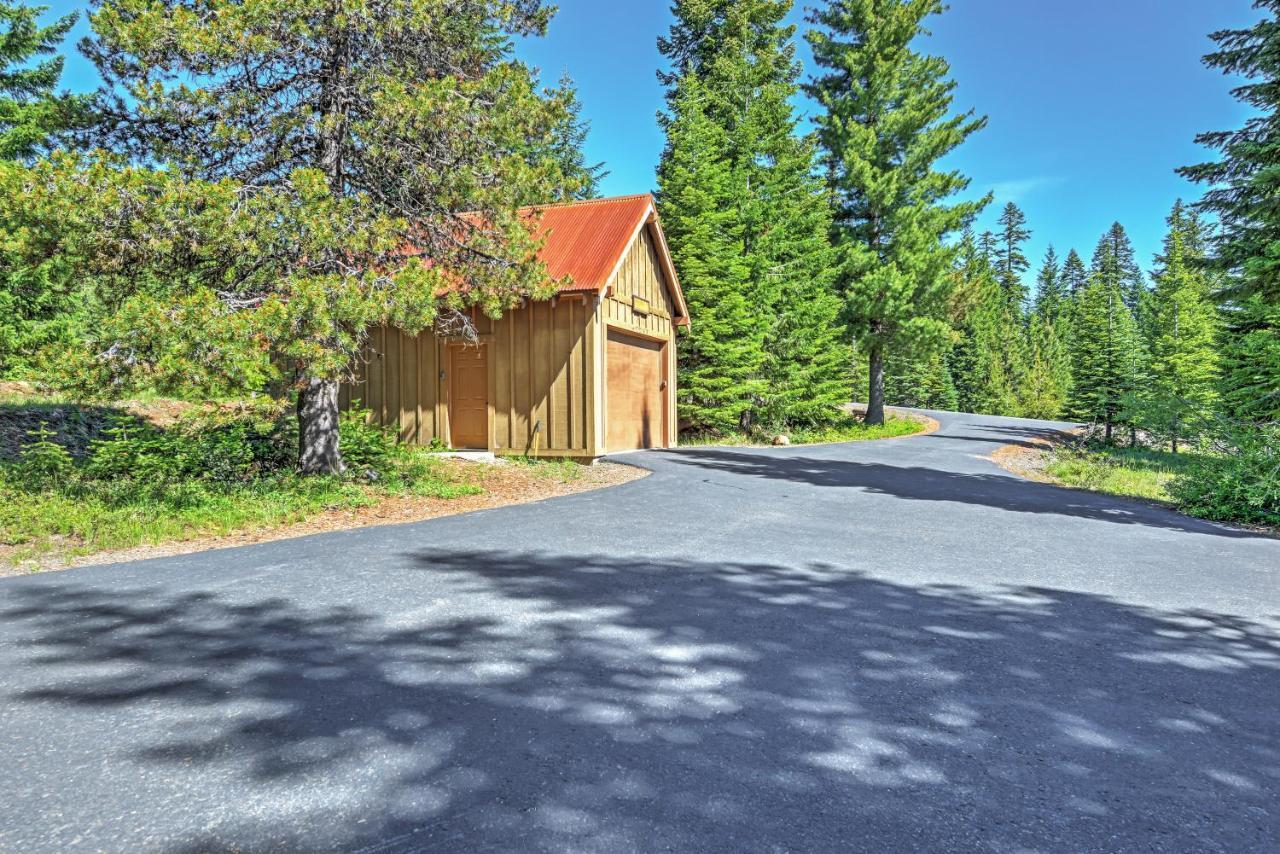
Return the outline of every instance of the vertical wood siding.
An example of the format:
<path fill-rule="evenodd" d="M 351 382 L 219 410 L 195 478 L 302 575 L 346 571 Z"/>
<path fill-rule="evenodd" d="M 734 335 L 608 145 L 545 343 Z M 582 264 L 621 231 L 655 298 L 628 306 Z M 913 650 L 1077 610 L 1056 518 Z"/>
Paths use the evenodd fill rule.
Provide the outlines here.
<path fill-rule="evenodd" d="M 605 305 L 605 322 L 609 325 L 630 330 L 654 338 L 671 339 L 672 329 L 673 303 L 663 279 L 653 241 L 647 228 L 641 231 L 639 238 L 631 247 L 619 268 L 611 285 Z M 645 299 L 650 306 L 648 315 L 637 313 L 632 306 L 635 297 Z"/>
<path fill-rule="evenodd" d="M 374 422 L 395 427 L 402 441 L 427 444 L 439 433 L 440 404 L 439 362 L 440 350 L 438 339 L 429 332 L 413 337 L 392 328 L 372 328 L 363 356 L 356 366 L 354 381 L 344 384 L 339 403 L 345 408 L 355 401 L 370 410 Z"/>
<path fill-rule="evenodd" d="M 541 426 L 540 452 L 572 456 L 595 456 L 602 452 L 607 407 L 604 356 L 609 327 L 665 341 L 669 438 L 676 435 L 675 351 L 672 320 L 674 307 L 661 272 L 654 243 L 646 227 L 625 255 L 603 301 L 590 294 L 529 303 L 507 312 L 498 320 L 475 316 L 489 371 L 489 445 L 494 452 L 526 453 L 531 449 L 535 424 Z M 390 328 L 373 328 L 353 382 L 343 386 L 340 401 L 344 407 L 359 399 L 377 422 L 395 427 L 402 441 L 425 444 L 437 437 L 448 442 L 448 381 L 439 375 L 448 364 L 448 347 L 460 345 L 438 338 L 430 330 L 414 337 Z M 648 301 L 648 314 L 634 311 L 634 297 Z"/>
<path fill-rule="evenodd" d="M 530 303 L 506 313 L 498 320 L 476 317 L 481 346 L 487 347 L 490 397 L 490 446 L 494 451 L 524 453 L 532 447 L 533 427 L 541 423 L 540 450 L 583 456 L 593 455 L 594 434 L 589 327 L 594 308 L 593 300 L 576 297 Z M 448 382 L 440 379 L 441 368 L 447 365 L 447 347 L 459 345 L 440 339 L 428 330 L 413 338 L 393 328 L 371 328 L 365 356 L 357 366 L 355 380 L 342 387 L 340 402 L 345 408 L 358 399 L 378 423 L 395 427 L 401 440 L 425 445 L 438 436 L 445 441 L 448 433 Z"/>
<path fill-rule="evenodd" d="M 490 342 L 491 402 L 493 413 L 490 441 L 494 451 L 524 453 L 531 449 L 535 426 L 541 425 L 540 450 L 590 456 L 592 436 L 588 436 L 591 412 L 586 380 L 590 369 L 587 341 L 591 304 L 581 298 L 562 298 L 547 302 L 534 302 L 508 312 L 495 322 Z"/>

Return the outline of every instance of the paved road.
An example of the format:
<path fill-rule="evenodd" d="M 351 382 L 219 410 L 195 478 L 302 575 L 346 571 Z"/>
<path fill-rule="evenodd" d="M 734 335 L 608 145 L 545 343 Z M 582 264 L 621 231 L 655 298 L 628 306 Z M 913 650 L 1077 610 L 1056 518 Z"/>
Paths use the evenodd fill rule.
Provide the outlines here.
<path fill-rule="evenodd" d="M 613 490 L 452 518 L 0 582 L 0 849 L 19 851 L 890 851 L 1280 851 L 1280 543 L 1138 504 L 1019 481 L 984 459 L 1003 442 L 1031 440 L 1053 424 L 938 414 L 944 429 L 930 436 L 874 443 L 770 450 L 696 449 L 633 456 L 655 474 Z"/>

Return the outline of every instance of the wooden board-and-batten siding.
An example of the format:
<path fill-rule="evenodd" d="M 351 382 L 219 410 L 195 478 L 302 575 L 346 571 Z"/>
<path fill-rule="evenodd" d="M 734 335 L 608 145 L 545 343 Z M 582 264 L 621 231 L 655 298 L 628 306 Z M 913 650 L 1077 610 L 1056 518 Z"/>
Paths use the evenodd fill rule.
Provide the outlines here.
<path fill-rule="evenodd" d="M 667 437 L 675 437 L 677 432 L 676 391 L 676 358 L 673 321 L 675 307 L 661 271 L 661 266 L 650 229 L 644 228 L 625 256 L 606 293 L 602 309 L 602 319 L 606 326 L 665 343 L 666 377 L 668 381 L 666 392 Z"/>
<path fill-rule="evenodd" d="M 495 320 L 476 316 L 481 345 L 487 348 L 490 448 L 499 453 L 528 453 L 533 447 L 533 427 L 540 423 L 539 453 L 550 456 L 595 457 L 609 450 L 604 447 L 604 414 L 607 410 L 606 331 L 611 328 L 665 343 L 667 438 L 676 436 L 674 308 L 649 228 L 642 228 L 600 296 L 592 292 L 568 292 L 548 301 L 529 302 Z M 427 445 L 434 437 L 449 442 L 448 416 L 448 347 L 461 345 L 425 332 L 415 337 L 390 328 L 372 329 L 364 357 L 356 367 L 355 382 L 343 386 L 340 402 L 344 407 L 357 398 L 379 423 L 397 426 L 401 440 Z"/>
<path fill-rule="evenodd" d="M 533 426 L 540 424 L 539 452 L 554 456 L 590 456 L 595 442 L 594 399 L 587 379 L 591 366 L 593 297 L 573 296 L 533 303 L 508 311 L 498 320 L 477 316 L 478 346 L 441 338 L 428 330 L 414 337 L 393 328 L 372 328 L 364 357 L 357 366 L 355 382 L 343 388 L 342 405 L 358 399 L 379 423 L 396 426 L 402 441 L 428 445 L 434 437 L 449 442 L 447 347 L 485 346 L 489 376 L 489 447 L 496 452 L 528 453 L 533 445 Z"/>

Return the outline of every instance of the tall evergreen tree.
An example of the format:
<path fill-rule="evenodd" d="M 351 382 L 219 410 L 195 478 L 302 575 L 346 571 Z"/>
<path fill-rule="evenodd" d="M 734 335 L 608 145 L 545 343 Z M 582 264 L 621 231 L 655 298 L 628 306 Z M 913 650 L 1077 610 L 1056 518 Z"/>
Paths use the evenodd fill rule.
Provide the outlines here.
<path fill-rule="evenodd" d="M 989 256 L 971 233 L 966 232 L 959 245 L 959 253 L 954 274 L 956 284 L 951 302 L 951 313 L 955 342 L 949 353 L 947 362 L 957 397 L 957 407 L 962 411 L 989 414 L 1018 414 L 1017 382 L 1023 369 L 1020 327 L 999 284 Z"/>
<path fill-rule="evenodd" d="M 755 289 L 772 295 L 772 300 L 756 308 L 767 320 L 764 375 L 767 385 L 760 417 L 768 427 L 781 429 L 832 421 L 849 400 L 851 347 L 840 314 L 842 305 L 834 287 L 834 253 L 830 242 L 831 216 L 823 183 L 814 170 L 816 151 L 812 137 L 796 138 L 796 122 L 789 99 L 759 99 L 752 112 L 753 121 L 745 130 L 766 153 L 765 168 L 758 170 L 752 186 L 758 211 L 753 221 L 764 227 L 750 247 L 758 265 L 753 274 L 771 284 Z"/>
<path fill-rule="evenodd" d="M 1070 290 L 1052 244 L 1047 250 L 1038 273 L 1034 309 L 1036 314 L 1055 322 L 1066 308 L 1070 297 Z"/>
<path fill-rule="evenodd" d="M 669 142 L 659 168 L 658 181 L 662 219 L 691 314 L 699 319 L 679 341 L 680 388 L 679 405 L 681 421 L 696 432 L 725 433 L 745 429 L 766 386 L 763 379 L 765 326 L 759 322 L 750 285 L 751 263 L 741 250 L 745 243 L 743 222 L 737 206 L 742 200 L 743 183 L 734 172 L 732 162 L 723 156 L 730 143 L 728 130 L 708 116 L 704 82 L 696 74 L 679 79 L 664 122 Z"/>
<path fill-rule="evenodd" d="M 977 237 L 976 244 L 977 250 L 990 268 L 994 271 L 997 259 L 997 238 L 995 233 L 990 230 L 985 230 Z"/>
<path fill-rule="evenodd" d="M 1120 421 L 1129 399 L 1139 386 L 1141 345 L 1138 327 L 1124 300 L 1124 295 L 1118 280 L 1097 274 L 1088 286 L 1078 294 L 1073 315 L 1072 346 L 1072 386 L 1068 407 L 1073 416 L 1104 424 L 1106 441 L 1111 441 L 1115 424 Z"/>
<path fill-rule="evenodd" d="M 1028 320 L 1026 355 L 1027 363 L 1019 393 L 1020 415 L 1033 418 L 1054 419 L 1062 415 L 1072 388 L 1071 360 L 1068 337 L 1065 333 L 1070 323 L 1065 315 L 1055 319 L 1046 312 L 1036 310 Z"/>
<path fill-rule="evenodd" d="M 892 353 L 893 358 L 887 361 L 885 379 L 886 399 L 895 405 L 942 410 L 956 410 L 959 403 L 959 396 L 951 374 L 951 351 L 948 345 L 938 346 L 923 347 L 919 351 L 910 347 Z"/>
<path fill-rule="evenodd" d="M 79 16 L 74 12 L 59 18 L 47 26 L 40 26 L 39 18 L 49 7 L 29 6 L 10 0 L 0 0 L 0 160 L 27 159 L 46 149 L 60 134 L 81 124 L 85 117 L 86 98 L 56 92 L 65 59 L 55 53 Z"/>
<path fill-rule="evenodd" d="M 1221 306 L 1223 333 L 1220 346 L 1221 358 L 1221 377 L 1220 394 L 1227 413 L 1237 419 L 1265 422 L 1280 422 L 1280 303 L 1268 302 L 1261 293 L 1231 300 Z"/>
<path fill-rule="evenodd" d="M 1118 287 L 1129 310 L 1136 314 L 1140 313 L 1143 297 L 1146 291 L 1145 277 L 1136 262 L 1134 249 L 1125 229 L 1119 222 L 1115 222 L 1099 240 L 1093 256 L 1090 277 L 1100 279 L 1107 284 Z"/>
<path fill-rule="evenodd" d="M 998 279 L 1009 303 L 1021 310 L 1027 300 L 1027 288 L 1022 276 L 1031 266 L 1022 249 L 1026 240 L 1030 238 L 1031 232 L 1026 226 L 1026 215 L 1014 202 L 1007 202 L 999 219 L 1000 230 L 998 234 L 999 248 L 995 266 Z"/>
<path fill-rule="evenodd" d="M 1035 304 L 1027 325 L 1027 370 L 1020 395 L 1022 414 L 1029 417 L 1056 418 L 1062 414 L 1071 386 L 1070 342 L 1071 294 L 1062 269 L 1058 265 L 1056 253 L 1051 245 L 1047 251 L 1038 275 Z"/>
<path fill-rule="evenodd" d="M 659 170 L 659 202 L 672 252 L 692 307 L 700 319 L 680 345 L 684 420 L 696 430 L 749 429 L 754 423 L 777 427 L 833 419 L 847 397 L 848 350 L 838 318 L 840 306 L 832 287 L 829 208 L 821 180 L 817 178 L 814 142 L 796 133 L 798 122 L 791 100 L 798 88 L 799 67 L 794 55 L 794 27 L 781 24 L 791 5 L 789 0 L 680 0 L 673 8 L 677 20 L 658 45 L 672 66 L 659 77 L 668 84 L 667 144 Z M 708 192 L 716 194 L 716 216 L 707 219 Z"/>
<path fill-rule="evenodd" d="M 869 364 L 868 424 L 884 421 L 884 362 L 886 350 L 903 336 L 939 341 L 947 335 L 946 309 L 956 251 L 944 238 L 968 225 L 986 201 L 948 203 L 970 183 L 959 171 L 940 171 L 937 162 L 987 122 L 969 113 L 952 115 L 954 84 L 945 60 L 914 51 L 911 44 L 923 33 L 926 19 L 945 10 L 942 0 L 830 0 L 807 18 L 815 27 L 806 34 L 821 73 L 806 88 L 823 109 L 815 118 L 835 208 L 834 238 L 840 253 L 840 285 L 846 297 L 846 315 Z"/>
<path fill-rule="evenodd" d="M 1243 299 L 1256 294 L 1272 304 L 1280 304 L 1280 210 L 1274 202 L 1280 192 L 1280 177 L 1275 164 L 1280 161 L 1280 123 L 1276 122 L 1280 100 L 1280 0 L 1255 0 L 1254 7 L 1267 11 L 1266 17 L 1246 29 L 1224 29 L 1211 34 L 1219 49 L 1203 57 L 1206 65 L 1229 75 L 1243 77 L 1247 82 L 1234 88 L 1231 93 L 1256 113 L 1236 130 L 1201 133 L 1195 141 L 1220 152 L 1221 160 L 1180 168 L 1179 174 L 1210 187 L 1197 206 L 1217 216 L 1221 227 L 1214 242 L 1213 265 L 1227 276 L 1226 296 Z"/>
<path fill-rule="evenodd" d="M 603 162 L 588 164 L 584 148 L 591 123 L 581 116 L 582 105 L 572 80 L 566 72 L 561 78 L 551 96 L 564 104 L 564 110 L 545 145 L 535 146 L 530 159 L 535 168 L 544 153 L 549 153 L 559 164 L 564 179 L 553 184 L 551 196 L 544 201 L 550 202 L 598 198 L 600 182 L 609 174 Z"/>
<path fill-rule="evenodd" d="M 1074 248 L 1069 251 L 1063 264 L 1060 279 L 1067 294 L 1072 297 L 1079 293 L 1088 283 L 1088 273 L 1078 252 Z"/>
<path fill-rule="evenodd" d="M 1188 214 L 1179 199 L 1168 219 L 1169 229 L 1150 301 L 1149 320 L 1150 380 L 1148 406 L 1161 433 L 1169 437 L 1172 451 L 1177 453 L 1179 439 L 1187 434 L 1190 426 L 1216 399 L 1218 323 L 1207 277 L 1203 271 L 1199 222 Z"/>
<path fill-rule="evenodd" d="M 103 0 L 91 18 L 96 37 L 81 45 L 108 84 L 102 96 L 103 138 L 137 160 L 168 165 L 154 180 L 172 183 L 175 198 L 235 196 L 216 237 L 232 236 L 240 252 L 190 251 L 204 263 L 161 295 L 113 294 L 113 299 L 151 299 L 154 310 L 136 314 L 175 324 L 174 340 L 194 339 L 193 363 L 222 352 L 199 338 L 204 329 L 231 316 L 241 325 L 239 340 L 292 366 L 300 429 L 299 470 L 309 474 L 341 471 L 336 390 L 363 348 L 368 326 L 386 322 L 413 334 L 431 324 L 442 307 L 456 311 L 475 304 L 494 316 L 523 298 L 550 292 L 517 206 L 554 195 L 566 180 L 549 144 L 566 119 L 566 100 L 539 92 L 528 68 L 511 56 L 512 36 L 543 34 L 552 12 L 536 0 L 491 3 L 480 0 L 344 0 L 323 4 L 244 0 Z M 122 357 L 104 361 L 122 373 L 138 369 L 128 340 L 90 342 Z M 163 249 L 180 256 L 168 234 L 157 234 L 142 261 L 155 260 Z M 181 209 L 185 219 L 209 223 L 196 199 Z M 121 251 L 137 249 L 126 228 L 118 240 Z M 127 181 L 154 179 L 129 172 Z"/>

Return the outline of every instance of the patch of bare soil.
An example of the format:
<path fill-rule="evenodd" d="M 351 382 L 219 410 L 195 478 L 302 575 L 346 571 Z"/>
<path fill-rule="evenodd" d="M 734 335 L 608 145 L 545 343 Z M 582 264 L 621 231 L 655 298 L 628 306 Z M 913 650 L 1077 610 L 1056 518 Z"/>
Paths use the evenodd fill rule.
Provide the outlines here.
<path fill-rule="evenodd" d="M 1033 436 L 1015 443 L 1005 445 L 995 450 L 987 458 L 1005 470 L 1030 480 L 1046 483 L 1059 483 L 1045 471 L 1049 462 L 1046 452 L 1059 446 L 1079 439 L 1079 431 L 1062 431 L 1054 436 Z"/>
<path fill-rule="evenodd" d="M 508 462 L 488 463 L 448 459 L 447 464 L 460 482 L 473 483 L 485 490 L 482 494 L 447 499 L 406 496 L 389 497 L 369 507 L 325 511 L 299 522 L 279 527 L 244 530 L 229 534 L 103 552 L 77 557 L 51 555 L 42 557 L 37 565 L 9 566 L 0 563 L 0 575 L 65 569 L 73 567 L 149 559 L 252 544 L 366 526 L 405 523 L 499 507 L 526 503 L 615 486 L 647 476 L 650 472 L 628 465 L 606 462 L 580 467 L 573 478 L 566 478 L 529 466 Z"/>

